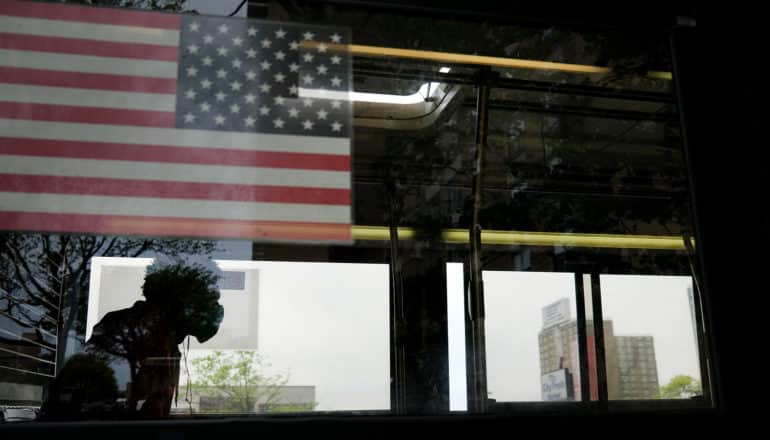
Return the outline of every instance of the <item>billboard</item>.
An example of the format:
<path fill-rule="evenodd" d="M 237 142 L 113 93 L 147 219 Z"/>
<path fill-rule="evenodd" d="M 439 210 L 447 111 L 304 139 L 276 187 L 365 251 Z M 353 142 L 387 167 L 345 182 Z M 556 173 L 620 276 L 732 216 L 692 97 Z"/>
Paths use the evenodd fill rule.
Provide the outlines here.
<path fill-rule="evenodd" d="M 543 327 L 544 329 L 563 322 L 569 321 L 571 318 L 569 298 L 563 298 L 556 302 L 545 306 L 542 310 Z"/>
<path fill-rule="evenodd" d="M 574 394 L 571 374 L 568 368 L 564 368 L 547 373 L 541 376 L 542 401 L 566 401 L 574 399 Z"/>

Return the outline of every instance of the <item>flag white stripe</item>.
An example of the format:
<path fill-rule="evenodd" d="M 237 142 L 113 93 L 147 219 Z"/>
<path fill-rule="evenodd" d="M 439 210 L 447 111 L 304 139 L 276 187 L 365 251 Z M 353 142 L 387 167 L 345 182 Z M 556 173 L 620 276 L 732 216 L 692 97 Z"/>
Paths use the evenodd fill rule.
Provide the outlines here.
<path fill-rule="evenodd" d="M 305 136 L 201 130 L 157 128 L 136 128 L 121 126 L 4 119 L 0 118 L 0 136 L 34 139 L 73 141 L 124 143 L 128 144 L 191 147 L 236 149 L 250 151 L 269 151 L 295 153 L 350 155 L 350 138 L 345 138 Z"/>
<path fill-rule="evenodd" d="M 12 174 L 104 178 L 209 183 L 329 188 L 346 189 L 350 188 L 350 173 L 346 171 L 327 171 L 209 165 L 162 163 L 108 160 L 56 158 L 8 155 L 0 155 L 0 173 Z"/>
<path fill-rule="evenodd" d="M 164 111 L 175 112 L 176 95 L 105 91 L 101 90 L 89 90 L 73 88 L 0 84 L 0 99 L 7 101 L 31 103 L 110 108 L 140 110 Z"/>
<path fill-rule="evenodd" d="M 341 206 L 248 202 L 238 202 L 182 199 L 167 199 L 136 197 L 92 196 L 28 193 L 16 193 L 0 192 L 0 205 L 4 211 L 32 212 L 39 213 L 108 215 L 145 216 L 231 220 L 311 222 L 348 224 L 350 220 L 350 206 Z"/>
<path fill-rule="evenodd" d="M 166 78 L 177 78 L 177 63 L 173 62 L 150 60 L 138 60 L 134 59 L 78 55 L 44 52 L 21 51 L 0 49 L 0 66 L 50 70 L 55 71 L 74 71 L 78 72 Z M 54 71 L 50 74 L 55 75 Z"/>
<path fill-rule="evenodd" d="M 68 38 L 75 38 L 127 43 L 153 44 L 171 46 L 178 46 L 180 37 L 180 31 L 130 26 L 96 24 L 90 23 L 7 16 L 0 15 L 0 28 L 5 32 L 18 34 Z"/>

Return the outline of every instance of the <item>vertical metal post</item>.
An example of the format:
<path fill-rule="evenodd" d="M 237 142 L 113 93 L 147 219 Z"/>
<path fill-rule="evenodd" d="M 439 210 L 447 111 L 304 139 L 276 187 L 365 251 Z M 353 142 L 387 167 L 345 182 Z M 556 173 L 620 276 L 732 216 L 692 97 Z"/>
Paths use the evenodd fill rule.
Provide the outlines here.
<path fill-rule="evenodd" d="M 481 226 L 479 220 L 479 213 L 481 206 L 484 151 L 487 140 L 489 88 L 488 81 L 488 69 L 484 69 L 477 89 L 476 127 L 475 142 L 475 166 L 473 178 L 473 190 L 472 197 L 473 215 L 469 233 L 471 249 L 470 264 L 469 294 L 467 307 L 471 324 L 473 347 L 472 383 L 474 391 L 469 409 L 474 412 L 485 412 L 487 404 L 486 359 L 484 316 L 485 318 L 481 257 Z"/>
<path fill-rule="evenodd" d="M 590 401 L 590 391 L 589 368 L 587 342 L 587 334 L 585 298 L 584 289 L 583 274 L 579 272 L 575 272 L 575 282 L 577 322 L 577 329 L 576 327 L 579 359 L 580 401 Z"/>
<path fill-rule="evenodd" d="M 405 323 L 403 289 L 398 244 L 398 231 L 397 220 L 394 210 L 395 199 L 391 198 L 390 208 L 391 212 L 390 231 L 390 282 L 391 302 L 390 306 L 391 314 L 391 406 L 395 413 L 400 414 L 405 412 L 405 363 L 403 341 L 398 337 Z"/>
<path fill-rule="evenodd" d="M 599 273 L 592 270 L 591 277 L 591 293 L 592 303 L 593 325 L 595 336 L 595 345 L 597 377 L 598 399 L 601 405 L 606 407 L 608 399 L 607 373 L 606 362 L 605 337 L 604 339 L 603 315 L 601 301 L 601 290 Z"/>

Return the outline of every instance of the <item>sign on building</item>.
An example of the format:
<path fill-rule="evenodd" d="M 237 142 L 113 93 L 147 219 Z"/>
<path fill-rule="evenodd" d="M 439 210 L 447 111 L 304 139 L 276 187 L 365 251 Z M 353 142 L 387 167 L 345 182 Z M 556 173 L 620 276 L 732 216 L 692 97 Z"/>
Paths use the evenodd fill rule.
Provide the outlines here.
<path fill-rule="evenodd" d="M 566 368 L 547 373 L 541 376 L 542 398 L 545 401 L 565 401 L 574 399 L 572 380 L 570 370 Z"/>
<path fill-rule="evenodd" d="M 546 306 L 542 309 L 543 327 L 544 329 L 563 322 L 569 321 L 571 318 L 569 298 L 564 298 L 556 302 Z"/>

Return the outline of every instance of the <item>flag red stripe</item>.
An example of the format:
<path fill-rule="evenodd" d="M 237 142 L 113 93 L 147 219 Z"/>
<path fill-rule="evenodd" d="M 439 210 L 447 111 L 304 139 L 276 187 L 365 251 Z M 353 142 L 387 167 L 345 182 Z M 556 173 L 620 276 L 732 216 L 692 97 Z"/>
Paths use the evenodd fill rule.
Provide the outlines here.
<path fill-rule="evenodd" d="M 8 102 L 0 101 L 0 118 L 37 120 L 44 121 L 122 125 L 172 128 L 175 124 L 175 117 L 173 112 L 156 111 L 74 106 L 28 103 Z"/>
<path fill-rule="evenodd" d="M 231 149 L 184 147 L 176 147 L 153 145 L 50 140 L 0 137 L 0 154 L 23 155 L 27 156 L 117 160 L 214 165 L 243 166 L 335 171 L 350 171 L 350 157 L 346 155 L 277 152 L 269 151 L 251 151 Z"/>
<path fill-rule="evenodd" d="M 42 36 L 7 33 L 0 33 L 0 49 L 46 52 L 107 57 L 170 61 L 176 62 L 178 58 L 178 47 L 174 46 L 134 43 L 125 43 L 72 38 Z"/>
<path fill-rule="evenodd" d="M 0 67 L 0 83 L 21 84 L 44 86 L 77 88 L 99 90 L 122 91 L 167 94 L 175 94 L 177 90 L 176 79 L 145 77 L 122 75 L 58 71 L 49 70 L 11 67 Z"/>
<path fill-rule="evenodd" d="M 36 213 L 14 212 L 0 212 L 0 230 L 29 230 L 49 232 L 61 232 L 97 234 L 203 237 L 324 241 L 352 239 L 351 226 L 347 224 L 325 223 L 239 221 L 158 217 Z"/>
<path fill-rule="evenodd" d="M 211 183 L 143 180 L 39 175 L 0 174 L 0 191 L 9 192 L 90 195 L 126 197 L 166 198 L 254 202 L 332 205 L 350 205 L 350 190 L 323 188 Z"/>
<path fill-rule="evenodd" d="M 55 20 L 60 20 L 111 25 L 118 25 L 177 30 L 181 27 L 181 16 L 177 14 L 141 11 L 112 8 L 80 6 L 26 1 L 4 0 L 0 2 L 0 14 L 9 16 Z"/>

